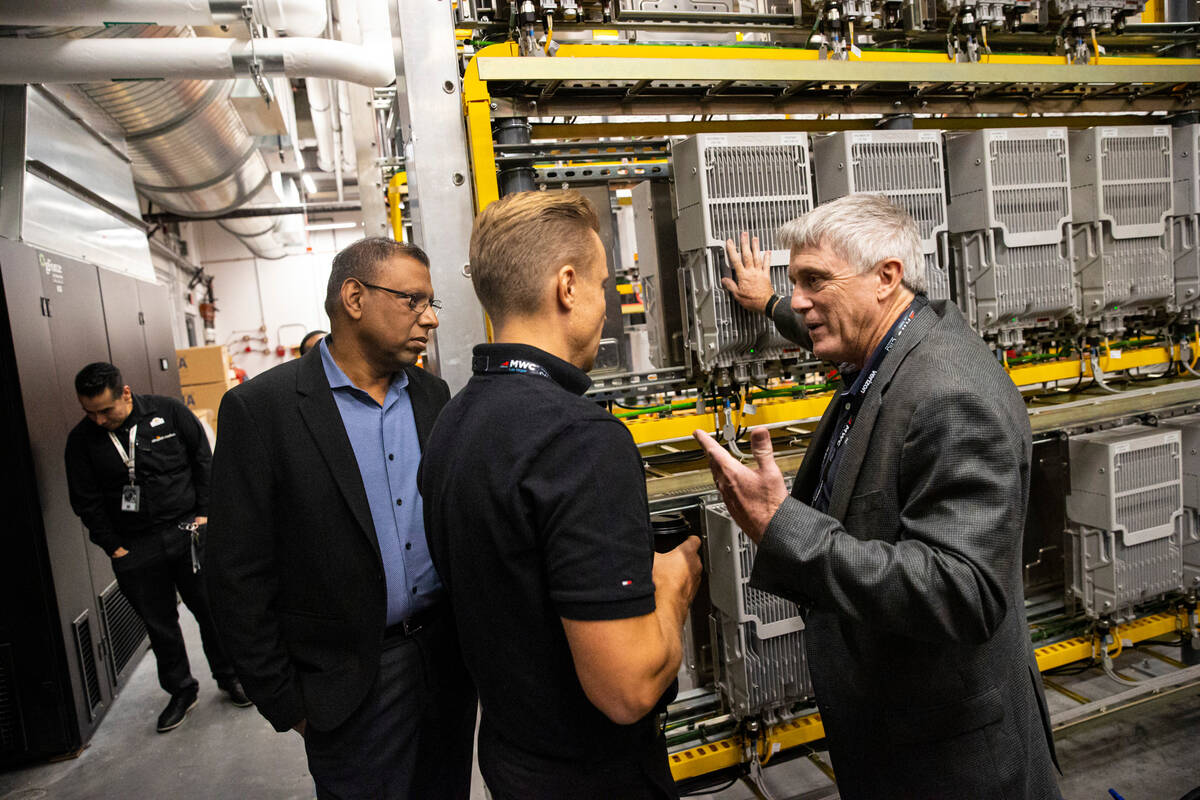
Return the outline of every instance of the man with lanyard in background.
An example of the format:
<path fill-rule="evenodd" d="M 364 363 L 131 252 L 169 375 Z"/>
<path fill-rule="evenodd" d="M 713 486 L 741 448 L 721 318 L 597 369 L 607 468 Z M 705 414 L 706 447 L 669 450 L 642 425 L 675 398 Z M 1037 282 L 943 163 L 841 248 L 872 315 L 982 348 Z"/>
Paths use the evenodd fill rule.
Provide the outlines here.
<path fill-rule="evenodd" d="M 157 662 L 160 685 L 172 698 L 156 722 L 160 734 L 178 727 L 197 702 L 198 683 L 191 673 L 177 610 L 176 592 L 197 619 L 204 651 L 216 683 L 238 708 L 250 705 L 215 633 L 200 570 L 200 532 L 207 520 L 211 451 L 200 421 L 176 398 L 133 394 L 114 365 L 99 361 L 83 368 L 74 379 L 77 396 L 86 416 L 69 434 L 65 455 L 71 505 L 89 531 L 90 538 L 110 556 L 119 587 L 146 626 Z"/>

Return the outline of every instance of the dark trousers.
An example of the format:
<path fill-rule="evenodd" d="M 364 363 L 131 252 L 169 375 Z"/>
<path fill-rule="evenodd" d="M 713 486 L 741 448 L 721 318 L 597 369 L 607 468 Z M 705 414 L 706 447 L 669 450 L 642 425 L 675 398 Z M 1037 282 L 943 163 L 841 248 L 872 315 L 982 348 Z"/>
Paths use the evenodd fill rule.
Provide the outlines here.
<path fill-rule="evenodd" d="M 203 648 L 214 678 L 219 682 L 234 679 L 235 673 L 221 646 L 212 621 L 203 576 L 194 572 L 188 534 L 173 526 L 135 540 L 126 546 L 129 554 L 111 561 L 120 589 L 145 624 L 156 660 L 160 686 L 172 695 L 195 690 L 199 684 L 192 675 L 179 621 L 176 593 L 196 618 L 200 630 Z"/>
<path fill-rule="evenodd" d="M 331 731 L 319 731 L 308 725 L 304 738 L 309 767 L 319 800 L 392 800 L 438 798 L 468 799 L 476 705 L 475 689 L 462 664 L 453 623 L 445 614 L 412 635 L 385 638 L 379 673 L 365 700 L 347 721 Z"/>

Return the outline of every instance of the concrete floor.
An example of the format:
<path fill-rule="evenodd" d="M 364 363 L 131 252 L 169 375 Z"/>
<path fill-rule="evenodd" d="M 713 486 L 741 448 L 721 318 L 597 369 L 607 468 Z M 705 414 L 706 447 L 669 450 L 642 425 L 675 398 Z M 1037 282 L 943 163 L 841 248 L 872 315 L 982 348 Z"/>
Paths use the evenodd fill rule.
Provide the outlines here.
<path fill-rule="evenodd" d="M 141 661 L 88 747 L 77 758 L 0 774 L 0 800 L 94 800 L 112 798 L 179 798 L 183 800 L 307 800 L 314 797 L 300 738 L 294 734 L 278 734 L 252 709 L 233 708 L 204 670 L 197 627 L 185 610 L 181 615 L 195 674 L 201 683 L 199 703 L 182 727 L 161 736 L 154 731 L 155 718 L 168 699 L 158 686 L 152 654 Z M 1059 732 L 1056 738 L 1064 776 L 1060 785 L 1067 800 L 1110 800 L 1109 787 L 1128 800 L 1177 800 L 1200 784 L 1200 687 L 1192 687 Z M 820 750 L 768 767 L 763 780 L 776 799 L 821 800 L 838 797 L 835 788 L 824 772 L 829 756 Z M 756 795 L 741 781 L 715 794 L 694 795 L 711 800 L 749 800 Z M 473 777 L 472 800 L 484 800 L 485 794 L 477 771 Z"/>

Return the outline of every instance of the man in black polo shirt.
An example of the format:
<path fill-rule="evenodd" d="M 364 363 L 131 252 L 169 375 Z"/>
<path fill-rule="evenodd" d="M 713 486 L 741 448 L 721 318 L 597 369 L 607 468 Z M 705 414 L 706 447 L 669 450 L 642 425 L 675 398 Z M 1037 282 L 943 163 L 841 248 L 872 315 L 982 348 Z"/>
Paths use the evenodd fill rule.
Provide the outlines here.
<path fill-rule="evenodd" d="M 699 579 L 698 539 L 693 537 L 671 553 L 654 556 L 641 460 L 630 435 L 621 423 L 584 396 L 604 321 L 607 268 L 594 210 L 576 192 L 529 192 L 506 197 L 486 209 L 476 221 L 471 243 L 471 274 L 475 290 L 495 327 L 495 343 L 475 347 L 473 379 L 443 410 L 427 444 L 420 479 L 428 539 L 434 564 L 449 590 L 467 665 L 477 685 L 482 708 L 478 758 L 482 774 L 496 800 L 536 798 L 659 798 L 676 796 L 654 710 L 672 682 L 680 664 L 682 624 Z"/>
<path fill-rule="evenodd" d="M 199 554 L 190 532 L 207 521 L 211 451 L 201 424 L 180 400 L 162 396 L 133 394 L 114 365 L 99 361 L 83 368 L 74 379 L 78 398 L 86 416 L 69 434 L 65 457 L 71 504 L 89 531 L 90 538 L 109 555 L 120 589 L 145 624 L 157 662 L 159 683 L 172 699 L 157 720 L 160 734 L 179 726 L 196 703 L 199 685 L 191 673 L 177 612 L 176 591 L 198 621 L 205 654 L 215 679 L 237 707 L 250 705 L 215 633 L 199 568 Z"/>

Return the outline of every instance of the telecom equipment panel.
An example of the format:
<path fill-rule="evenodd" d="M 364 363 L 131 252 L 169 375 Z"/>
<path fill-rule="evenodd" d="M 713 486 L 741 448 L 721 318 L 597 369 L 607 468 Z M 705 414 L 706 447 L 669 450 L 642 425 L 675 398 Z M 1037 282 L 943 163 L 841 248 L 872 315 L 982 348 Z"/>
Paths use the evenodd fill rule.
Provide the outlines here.
<path fill-rule="evenodd" d="M 716 683 L 734 718 L 760 717 L 769 722 L 786 718 L 790 707 L 811 697 L 812 692 L 804 648 L 803 623 L 799 607 L 795 604 L 749 585 L 756 547 L 732 520 L 723 503 L 705 507 L 705 519 L 710 593 L 713 609 L 713 648 Z"/>
<path fill-rule="evenodd" d="M 921 130 L 842 131 L 814 139 L 813 144 L 817 196 L 819 204 L 854 193 L 882 194 L 908 211 L 918 225 L 924 259 L 928 297 L 935 299 L 950 299 L 947 208 L 941 132 Z"/>
<path fill-rule="evenodd" d="M 1183 312 L 1193 316 L 1200 302 L 1200 193 L 1200 161 L 1197 157 L 1197 148 L 1200 144 L 1200 124 L 1191 124 L 1173 128 L 1173 215 L 1170 219 L 1171 252 L 1174 260 L 1175 304 Z"/>
<path fill-rule="evenodd" d="M 952 245 L 957 259 L 958 303 L 980 334 L 997 340 L 1003 347 L 1022 343 L 1029 328 L 1055 328 L 1059 320 L 1073 313 L 1076 303 L 1072 272 L 1071 239 L 1065 233 L 1072 217 L 1067 130 L 1060 127 L 1042 128 L 1002 128 L 945 134 L 950 202 L 947 210 Z"/>
<path fill-rule="evenodd" d="M 1182 466 L 1184 523 L 1182 527 L 1181 544 L 1183 567 L 1183 584 L 1185 589 L 1192 591 L 1200 590 L 1200 414 L 1192 414 L 1164 420 L 1162 424 L 1180 431 L 1182 438 Z"/>
<path fill-rule="evenodd" d="M 1182 588 L 1182 438 L 1179 430 L 1136 425 L 1079 436 L 1070 439 L 1071 491 L 1066 500 L 1068 527 L 1066 543 L 1070 593 L 1091 617 L 1129 615 L 1135 606 Z"/>
<path fill-rule="evenodd" d="M 1172 213 L 1172 153 L 1170 129 L 1165 126 L 1094 127 L 1070 133 L 1072 200 L 1074 215 L 1072 234 L 1076 280 L 1083 320 L 1098 324 L 1102 334 L 1117 333 L 1123 326 L 1125 316 L 1152 314 L 1175 298 L 1175 279 L 1168 235 L 1168 220 Z"/>
<path fill-rule="evenodd" d="M 733 368 L 735 380 L 766 378 L 766 364 L 788 356 L 786 351 L 799 354 L 794 345 L 781 337 L 765 314 L 744 310 L 720 284 L 721 277 L 731 275 L 723 245 L 728 238 L 737 241 L 743 230 L 759 238 L 762 249 L 771 251 L 771 278 L 775 292 L 785 297 L 792 293 L 787 275 L 788 252 L 776 240 L 781 225 L 811 210 L 813 199 L 807 134 L 801 133 L 745 133 L 724 135 L 701 134 L 674 145 L 673 157 L 676 180 L 677 233 L 681 259 L 680 291 L 682 298 L 686 347 L 701 371 L 709 373 L 722 368 Z"/>

